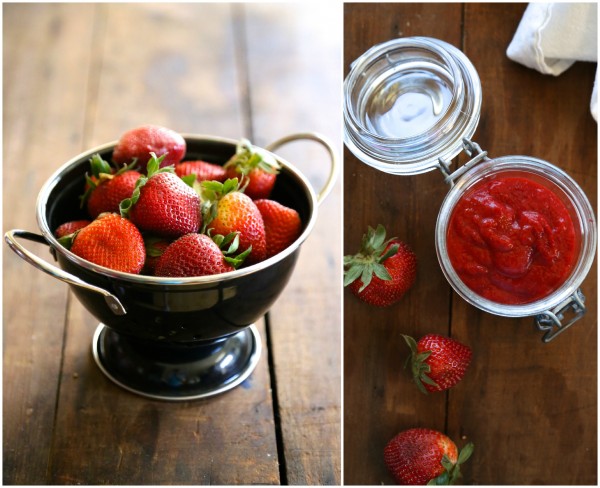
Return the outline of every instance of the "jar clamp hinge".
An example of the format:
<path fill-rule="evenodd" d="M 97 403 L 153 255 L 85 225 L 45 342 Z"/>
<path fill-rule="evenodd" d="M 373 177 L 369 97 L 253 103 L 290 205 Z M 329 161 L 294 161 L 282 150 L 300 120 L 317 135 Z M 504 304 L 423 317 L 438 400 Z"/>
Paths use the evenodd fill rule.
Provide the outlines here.
<path fill-rule="evenodd" d="M 551 310 L 538 314 L 535 318 L 535 324 L 539 330 L 545 332 L 542 339 L 545 343 L 549 342 L 572 325 L 586 313 L 585 301 L 585 297 L 579 288 L 576 292 Z M 565 312 L 569 311 L 570 310 L 575 314 L 569 321 L 564 324 L 562 323 L 565 318 Z"/>
<path fill-rule="evenodd" d="M 463 141 L 463 149 L 468 156 L 473 158 L 453 172 L 450 167 L 451 163 L 448 161 L 440 157 L 437 166 L 443 174 L 445 179 L 444 181 L 452 187 L 457 179 L 464 174 L 464 173 L 477 164 L 483 161 L 490 160 L 487 156 L 487 151 L 483 151 L 480 146 L 476 143 L 464 138 Z"/>

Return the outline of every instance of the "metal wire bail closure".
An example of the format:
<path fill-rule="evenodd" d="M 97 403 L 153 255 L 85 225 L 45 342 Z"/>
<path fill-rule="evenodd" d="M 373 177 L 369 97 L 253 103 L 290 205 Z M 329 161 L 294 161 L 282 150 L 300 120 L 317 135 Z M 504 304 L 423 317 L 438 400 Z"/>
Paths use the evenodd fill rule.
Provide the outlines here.
<path fill-rule="evenodd" d="M 545 333 L 542 339 L 544 343 L 548 343 L 572 325 L 586 313 L 585 301 L 585 297 L 579 288 L 574 294 L 551 310 L 538 314 L 535 318 L 535 324 L 539 330 Z M 575 314 L 569 321 L 564 324 L 562 323 L 565 318 L 565 313 L 571 311 Z"/>

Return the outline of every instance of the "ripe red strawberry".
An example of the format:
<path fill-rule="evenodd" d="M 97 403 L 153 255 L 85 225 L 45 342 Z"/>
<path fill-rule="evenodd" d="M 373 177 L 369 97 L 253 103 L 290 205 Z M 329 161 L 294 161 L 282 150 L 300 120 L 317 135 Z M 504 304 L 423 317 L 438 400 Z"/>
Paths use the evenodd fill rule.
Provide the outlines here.
<path fill-rule="evenodd" d="M 241 259 L 226 257 L 227 251 L 223 252 L 217 243 L 225 241 L 225 245 L 229 245 L 236 236 L 233 234 L 229 236 L 229 240 L 220 236 L 216 242 L 205 234 L 192 233 L 181 237 L 168 246 L 162 255 L 158 260 L 155 271 L 155 276 L 174 277 L 188 277 L 212 275 L 232 271 L 243 261 L 243 257 Z M 233 248 L 234 253 L 237 249 L 238 243 L 234 241 Z"/>
<path fill-rule="evenodd" d="M 163 157 L 158 158 L 153 153 L 148 165 L 148 175 L 139 179 L 132 196 L 121 203 L 120 207 L 121 215 L 130 219 L 140 230 L 164 237 L 178 237 L 193 232 L 197 232 L 201 224 L 200 201 L 199 195 L 174 174 L 172 167 L 159 168 Z"/>
<path fill-rule="evenodd" d="M 202 183 L 204 233 L 219 234 L 225 236 L 232 233 L 239 232 L 239 248 L 245 250 L 251 247 L 251 251 L 246 260 L 246 264 L 253 264 L 262 261 L 266 258 L 266 238 L 264 222 L 261 213 L 253 201 L 245 194 L 239 191 L 238 179 L 227 179 L 224 183 L 213 181 L 206 181 Z"/>
<path fill-rule="evenodd" d="M 413 378 L 419 389 L 425 393 L 446 390 L 456 385 L 464 376 L 472 358 L 472 352 L 469 347 L 451 338 L 435 334 L 427 334 L 416 342 L 411 336 L 403 335 L 411 351 L 410 361 Z"/>
<path fill-rule="evenodd" d="M 133 223 L 117 214 L 113 213 L 104 213 L 92 222 L 72 235 L 68 241 L 60 240 L 76 255 L 91 262 L 114 270 L 128 273 L 139 274 L 144 264 L 145 258 L 144 242 L 141 234 Z"/>
<path fill-rule="evenodd" d="M 93 220 L 102 213 L 109 212 L 115 213 L 119 212 L 119 205 L 122 200 L 131 197 L 137 182 L 141 175 L 138 171 L 131 169 L 137 163 L 133 163 L 129 166 L 124 166 L 119 170 L 115 172 L 108 162 L 104 161 L 99 154 L 95 154 L 90 160 L 91 164 L 91 175 L 86 173 L 86 192 L 81 198 L 82 204 L 87 206 L 88 213 Z"/>
<path fill-rule="evenodd" d="M 125 164 L 130 164 L 135 157 L 141 168 L 145 169 L 147 163 L 150 159 L 150 153 L 154 153 L 158 156 L 165 156 L 161 164 L 163 166 L 174 165 L 180 162 L 184 157 L 186 150 L 186 143 L 183 137 L 179 133 L 167 128 L 155 125 L 145 125 L 129 130 L 122 134 L 113 152 L 112 158 L 114 162 L 120 165 Z"/>
<path fill-rule="evenodd" d="M 175 172 L 180 178 L 194 174 L 196 175 L 196 181 L 202 182 L 200 181 L 213 180 L 222 182 L 226 180 L 225 169 L 221 166 L 217 164 L 211 163 L 204 161 L 199 160 L 195 161 L 185 161 L 180 163 L 175 166 Z"/>
<path fill-rule="evenodd" d="M 280 165 L 272 155 L 253 146 L 248 140 L 242 139 L 236 149 L 236 153 L 224 166 L 228 179 L 239 178 L 241 186 L 245 186 L 244 193 L 253 199 L 261 199 L 268 198 L 273 188 L 280 169 Z"/>
<path fill-rule="evenodd" d="M 84 219 L 80 220 L 71 221 L 64 223 L 57 227 L 54 234 L 59 239 L 63 237 L 67 236 L 88 225 L 92 221 Z"/>
<path fill-rule="evenodd" d="M 388 306 L 398 301 L 412 286 L 416 278 L 416 272 L 417 260 L 415 255 L 406 244 L 395 238 L 385 241 L 386 231 L 382 225 L 378 225 L 376 231 L 369 226 L 367 234 L 363 236 L 360 252 L 354 255 L 348 255 L 344 257 L 345 272 L 344 277 L 344 286 L 348 286 L 352 293 L 365 302 L 375 306 Z"/>
<path fill-rule="evenodd" d="M 384 461 L 398 483 L 405 485 L 445 484 L 455 484 L 461 475 L 460 470 L 460 465 L 467 461 L 473 451 L 473 443 L 468 443 L 459 454 L 456 446 L 450 438 L 443 434 L 434 430 L 419 428 L 413 428 L 400 433 L 391 440 L 384 449 Z"/>
<path fill-rule="evenodd" d="M 265 199 L 259 199 L 254 201 L 262 216 L 265 226 L 266 242 L 266 258 L 271 257 L 287 248 L 300 236 L 302 223 L 298 212 L 294 209 L 285 206 L 273 200 Z"/>

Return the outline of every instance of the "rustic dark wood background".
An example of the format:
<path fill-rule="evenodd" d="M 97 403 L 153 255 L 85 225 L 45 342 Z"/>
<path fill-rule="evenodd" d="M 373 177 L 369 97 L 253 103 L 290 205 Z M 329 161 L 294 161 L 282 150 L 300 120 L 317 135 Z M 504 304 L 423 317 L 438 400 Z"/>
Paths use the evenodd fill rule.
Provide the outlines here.
<path fill-rule="evenodd" d="M 400 303 L 387 309 L 371 308 L 344 292 L 344 484 L 393 484 L 384 464 L 382 450 L 397 432 L 412 427 L 428 427 L 445 432 L 461 446 L 472 440 L 476 452 L 463 470 L 466 484 L 597 484 L 597 271 L 595 265 L 582 286 L 587 298 L 588 315 L 549 345 L 542 343 L 531 319 L 501 318 L 477 311 L 454 294 L 440 271 L 434 249 L 434 229 L 438 210 L 448 189 L 439 172 L 409 177 L 385 175 L 363 164 L 345 148 L 344 165 L 345 254 L 355 252 L 368 225 L 385 224 L 391 233 L 407 241 L 416 251 L 420 262 L 416 284 Z M 525 9 L 525 4 L 348 4 L 344 8 L 344 69 L 372 45 L 402 36 L 422 35 L 440 38 L 462 49 L 478 69 L 484 91 L 481 121 L 474 138 L 492 157 L 513 154 L 532 155 L 565 169 L 585 190 L 595 209 L 597 197 L 597 126 L 589 111 L 596 64 L 578 63 L 558 78 L 545 76 L 510 61 L 504 54 Z M 431 332 L 449 335 L 472 346 L 475 357 L 465 379 L 448 393 L 422 395 L 402 369 L 407 349 L 400 334 L 419 336 Z"/>
<path fill-rule="evenodd" d="M 203 401 L 172 403 L 148 400 L 120 389 L 103 376 L 91 358 L 91 341 L 97 322 L 72 295 L 67 286 L 26 264 L 4 245 L 3 294 L 3 480 L 5 484 L 309 484 L 338 485 L 341 478 L 341 324 L 340 288 L 341 181 L 320 207 L 317 224 L 303 248 L 293 277 L 279 300 L 259 327 L 265 349 L 256 372 L 242 386 L 224 395 Z M 318 131 L 332 139 L 341 155 L 341 5 L 320 5 L 318 22 L 314 22 L 314 7 L 297 4 L 3 4 L 3 79 L 4 97 L 3 152 L 4 230 L 15 228 L 37 231 L 34 202 L 41 186 L 59 166 L 82 151 L 117 139 L 123 131 L 145 123 L 164 125 L 181 132 L 215 135 L 235 139 L 246 137 L 262 147 L 291 132 Z M 289 144 L 278 153 L 303 171 L 318 191 L 323 185 L 329 170 L 327 154 L 311 142 Z M 47 247 L 29 244 L 33 251 L 50 260 Z"/>

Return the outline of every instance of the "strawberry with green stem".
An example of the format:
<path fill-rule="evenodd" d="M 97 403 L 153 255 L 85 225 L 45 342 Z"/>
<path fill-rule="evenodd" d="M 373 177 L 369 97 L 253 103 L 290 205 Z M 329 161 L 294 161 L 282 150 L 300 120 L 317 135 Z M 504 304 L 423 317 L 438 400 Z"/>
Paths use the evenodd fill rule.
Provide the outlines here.
<path fill-rule="evenodd" d="M 122 201 L 120 205 L 121 215 L 128 218 L 143 231 L 152 233 L 164 237 L 175 238 L 199 230 L 202 220 L 199 195 L 175 174 L 172 166 L 160 167 L 165 155 L 158 157 L 153 152 L 147 166 L 147 176 L 141 177 L 138 181 L 131 197 Z"/>
<path fill-rule="evenodd" d="M 90 158 L 91 174 L 86 172 L 86 192 L 80 197 L 82 209 L 85 205 L 89 215 L 93 219 L 105 212 L 119 212 L 119 205 L 122 200 L 131 196 L 135 187 L 137 181 L 141 175 L 138 171 L 134 170 L 136 163 L 135 161 L 129 165 L 125 165 L 117 171 L 106 161 L 99 154 L 95 154 Z"/>
<path fill-rule="evenodd" d="M 351 292 L 360 299 L 374 306 L 385 307 L 397 302 L 412 286 L 416 278 L 417 264 L 416 256 L 408 245 L 396 238 L 386 239 L 386 230 L 381 224 L 375 229 L 368 227 L 367 233 L 363 235 L 360 251 L 353 255 L 344 256 L 344 286 L 348 286 Z"/>
<path fill-rule="evenodd" d="M 213 275 L 235 270 L 242 264 L 249 251 L 236 255 L 239 244 L 239 238 L 236 232 L 225 236 L 219 235 L 212 238 L 205 234 L 192 233 L 180 237 L 167 247 L 158 260 L 155 270 L 155 276 L 172 277 L 185 277 Z"/>
<path fill-rule="evenodd" d="M 246 139 L 242 139 L 238 144 L 236 148 L 236 153 L 228 160 L 224 166 L 226 173 L 226 177 L 230 179 L 238 178 L 241 185 L 245 186 L 244 193 L 254 200 L 269 197 L 274 186 L 276 179 L 281 167 L 275 158 L 269 153 L 254 146 Z"/>
<path fill-rule="evenodd" d="M 472 454 L 474 446 L 470 442 L 459 453 L 455 443 L 447 436 L 435 430 L 420 428 L 414 428 L 398 433 L 386 446 L 384 450 L 384 461 L 397 482 L 404 485 L 449 485 L 456 484 L 461 477 L 460 466 L 466 462 Z"/>
<path fill-rule="evenodd" d="M 428 334 L 417 340 L 407 335 L 403 336 L 411 352 L 406 364 L 410 364 L 413 378 L 417 386 L 423 393 L 448 390 L 462 380 L 472 359 L 472 351 L 469 347 L 454 339 L 435 334 Z"/>
<path fill-rule="evenodd" d="M 253 264 L 262 261 L 266 258 L 266 238 L 264 222 L 261 214 L 257 206 L 249 196 L 240 191 L 238 179 L 234 178 L 224 182 L 210 181 L 202 182 L 202 218 L 203 222 L 202 233 L 217 234 L 226 236 L 232 233 L 239 233 L 239 247 L 244 250 L 252 249 L 246 260 L 246 264 Z"/>

